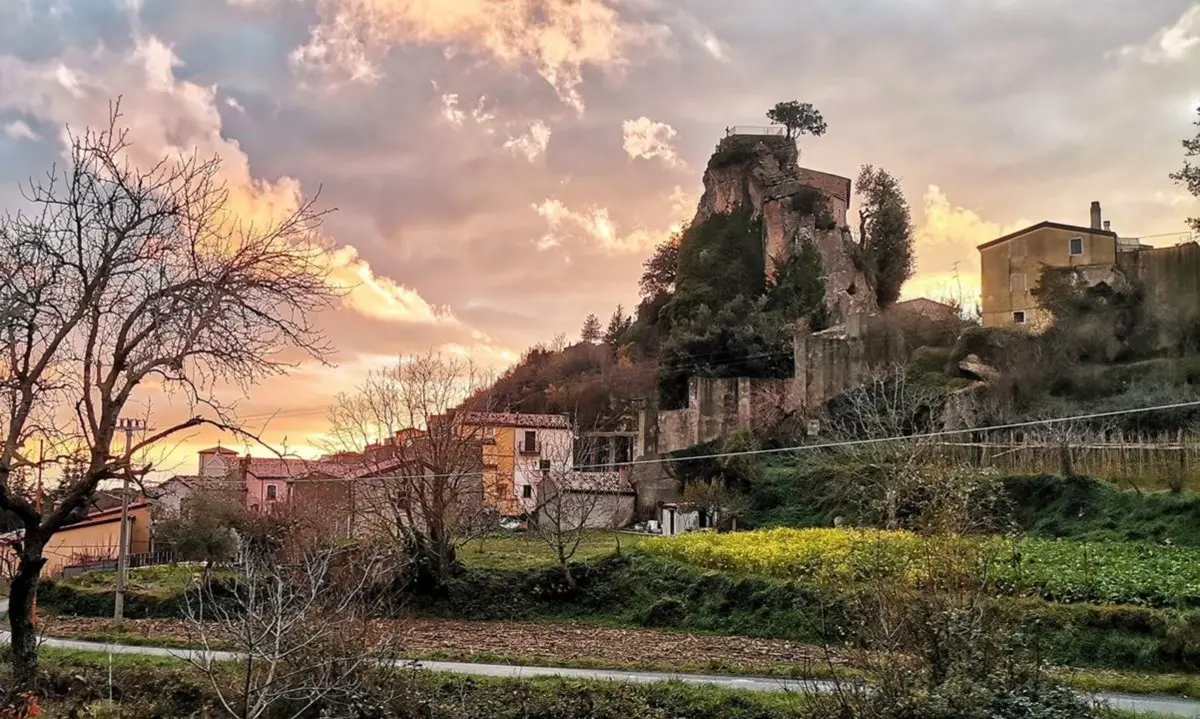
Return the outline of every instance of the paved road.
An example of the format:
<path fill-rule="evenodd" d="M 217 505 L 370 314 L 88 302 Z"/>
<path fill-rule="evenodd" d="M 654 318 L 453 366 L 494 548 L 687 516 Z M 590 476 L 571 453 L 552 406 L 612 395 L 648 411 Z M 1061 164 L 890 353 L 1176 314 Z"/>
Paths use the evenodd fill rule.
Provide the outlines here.
<path fill-rule="evenodd" d="M 419 667 L 433 671 L 500 678 L 554 677 L 644 683 L 652 683 L 673 680 L 695 684 L 758 692 L 771 692 L 811 690 L 826 691 L 832 686 L 830 682 L 710 675 L 682 674 L 553 667 L 538 667 L 430 661 L 418 663 Z M 1200 717 L 1200 700 L 1112 693 L 1089 695 L 1117 709 L 1181 717 Z M 204 657 L 203 653 L 190 650 L 110 644 L 61 639 L 45 638 L 44 646 L 83 651 L 105 652 L 186 659 Z M 228 652 L 210 652 L 212 658 L 219 661 L 233 660 L 238 655 Z M 0 630 L 0 643 L 8 643 L 8 632 Z M 3 602 L 0 611 L 7 608 Z"/>

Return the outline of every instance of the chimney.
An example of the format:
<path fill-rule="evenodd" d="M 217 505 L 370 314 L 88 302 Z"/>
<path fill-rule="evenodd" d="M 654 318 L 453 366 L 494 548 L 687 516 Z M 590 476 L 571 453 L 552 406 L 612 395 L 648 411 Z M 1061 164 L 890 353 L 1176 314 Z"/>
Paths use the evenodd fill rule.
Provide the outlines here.
<path fill-rule="evenodd" d="M 1091 214 L 1091 229 L 1096 230 L 1102 230 L 1102 212 L 1100 202 L 1096 201 L 1092 201 L 1090 210 Z"/>
<path fill-rule="evenodd" d="M 1104 220 L 1103 223 L 1103 228 L 1105 232 L 1111 232 L 1111 222 L 1108 220 Z"/>

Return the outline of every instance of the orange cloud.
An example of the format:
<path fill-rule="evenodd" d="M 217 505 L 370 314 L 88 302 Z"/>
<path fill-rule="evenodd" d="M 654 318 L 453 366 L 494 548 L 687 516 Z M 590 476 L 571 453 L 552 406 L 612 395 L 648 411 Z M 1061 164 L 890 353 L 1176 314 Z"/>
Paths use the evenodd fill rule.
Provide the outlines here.
<path fill-rule="evenodd" d="M 431 324 L 459 324 L 449 308 L 435 308 L 423 299 L 416 291 L 398 284 L 389 278 L 377 275 L 367 263 L 359 257 L 356 249 L 351 246 L 341 246 L 332 253 L 330 279 L 333 284 L 347 293 L 342 300 L 345 305 L 368 317 L 390 321 Z"/>
<path fill-rule="evenodd" d="M 365 80 L 377 76 L 375 65 L 394 44 L 417 43 L 444 45 L 449 52 L 460 50 L 485 53 L 509 66 L 529 64 L 556 90 L 563 101 L 582 111 L 583 101 L 579 91 L 583 67 L 617 68 L 624 63 L 629 49 L 667 31 L 661 28 L 625 21 L 615 8 L 599 0 L 371 0 L 317 0 L 318 21 L 307 44 L 293 52 L 292 61 L 300 67 L 335 72 Z"/>
<path fill-rule="evenodd" d="M 587 242 L 597 243 L 611 254 L 636 253 L 650 250 L 680 229 L 681 223 L 675 222 L 663 232 L 640 228 L 624 235 L 617 224 L 612 220 L 608 208 L 592 207 L 582 211 L 574 211 L 557 199 L 549 198 L 541 203 L 533 205 L 533 209 L 546 220 L 549 230 L 538 242 L 539 249 L 545 250 L 563 244 L 564 239 L 571 237 L 580 238 Z"/>
<path fill-rule="evenodd" d="M 977 245 L 1032 224 L 1023 220 L 1007 225 L 986 220 L 974 211 L 954 205 L 938 186 L 930 185 L 924 195 L 920 222 L 916 230 L 915 245 L 917 260 L 917 275 L 905 285 L 903 292 L 905 298 L 924 297 L 959 300 L 972 305 L 980 295 L 980 269 Z"/>

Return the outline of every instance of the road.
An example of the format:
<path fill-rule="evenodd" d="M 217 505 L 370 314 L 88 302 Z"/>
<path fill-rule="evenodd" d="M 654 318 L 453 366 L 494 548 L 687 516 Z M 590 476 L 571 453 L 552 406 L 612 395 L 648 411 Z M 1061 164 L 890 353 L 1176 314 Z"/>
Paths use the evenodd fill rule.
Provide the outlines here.
<path fill-rule="evenodd" d="M 431 671 L 500 678 L 554 677 L 591 680 L 602 680 L 638 683 L 654 683 L 674 680 L 694 684 L 757 692 L 827 691 L 833 686 L 830 682 L 746 677 L 554 667 L 541 667 L 430 661 L 417 666 Z M 1144 713 L 1181 717 L 1200 717 L 1200 700 L 1103 692 L 1087 695 L 1105 702 L 1115 709 Z M 181 649 L 123 645 L 50 638 L 43 638 L 43 645 L 70 650 L 176 658 L 185 660 L 204 656 L 201 652 Z M 228 652 L 210 652 L 212 658 L 218 661 L 236 660 L 237 654 Z M 0 643 L 8 643 L 9 632 L 0 631 Z M 0 613 L 7 609 L 7 601 L 0 603 Z"/>

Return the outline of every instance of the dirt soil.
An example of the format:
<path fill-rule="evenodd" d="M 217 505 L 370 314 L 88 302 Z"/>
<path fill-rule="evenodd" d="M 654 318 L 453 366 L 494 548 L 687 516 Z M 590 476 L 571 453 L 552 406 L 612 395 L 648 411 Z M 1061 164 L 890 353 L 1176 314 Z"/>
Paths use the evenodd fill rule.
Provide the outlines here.
<path fill-rule="evenodd" d="M 827 661 L 821 648 L 785 641 L 671 632 L 646 629 L 619 629 L 579 623 L 537 623 L 468 621 L 429 619 L 407 619 L 381 626 L 381 630 L 400 631 L 406 651 L 416 654 L 437 653 L 454 656 L 482 654 L 542 660 L 608 662 L 621 665 L 666 666 L 686 667 L 723 666 L 809 665 Z M 125 620 L 123 634 L 145 644 L 189 641 L 188 624 L 180 620 Z M 43 630 L 47 635 L 68 638 L 93 638 L 113 631 L 112 621 L 106 619 L 77 617 L 53 617 L 45 620 Z"/>

